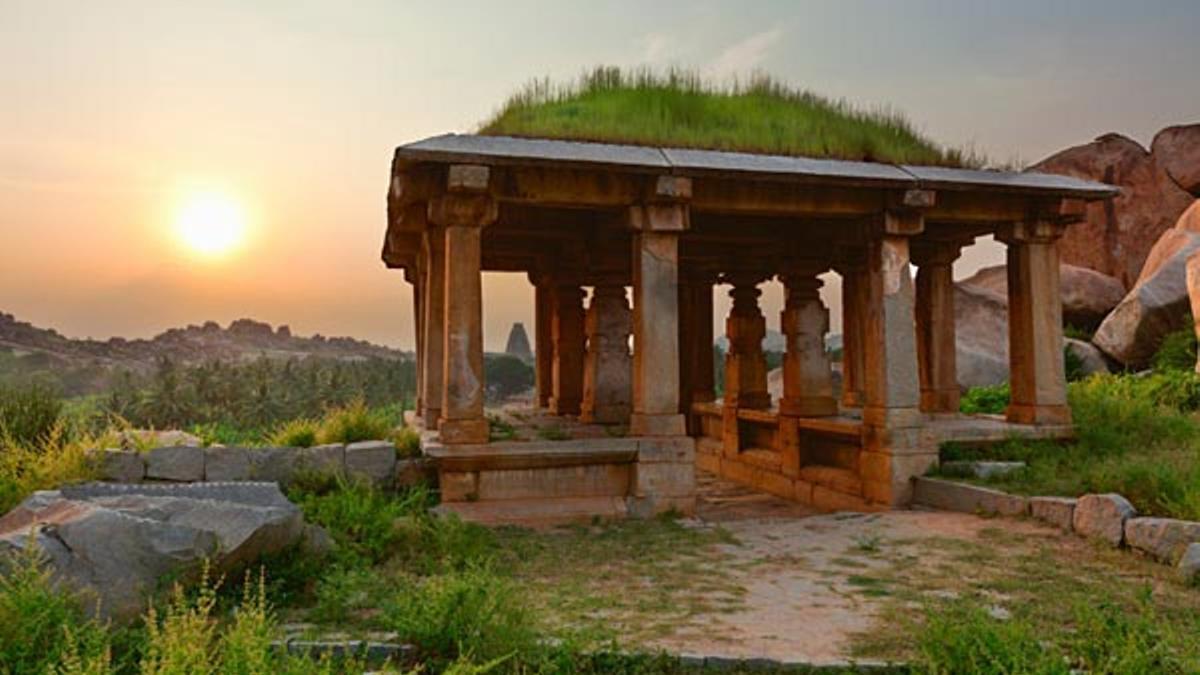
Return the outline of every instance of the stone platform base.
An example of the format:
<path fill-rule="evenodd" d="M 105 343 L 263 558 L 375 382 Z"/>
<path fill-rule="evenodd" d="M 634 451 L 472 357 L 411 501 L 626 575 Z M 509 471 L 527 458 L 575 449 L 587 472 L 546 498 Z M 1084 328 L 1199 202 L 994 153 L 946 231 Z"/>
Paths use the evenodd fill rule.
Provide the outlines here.
<path fill-rule="evenodd" d="M 422 450 L 437 463 L 443 511 L 455 513 L 468 520 L 486 523 L 542 524 L 586 521 L 594 518 L 647 517 L 669 511 L 691 514 L 695 507 L 695 441 L 688 437 L 660 437 L 590 438 L 556 441 L 502 441 L 476 445 L 446 445 L 427 435 Z"/>

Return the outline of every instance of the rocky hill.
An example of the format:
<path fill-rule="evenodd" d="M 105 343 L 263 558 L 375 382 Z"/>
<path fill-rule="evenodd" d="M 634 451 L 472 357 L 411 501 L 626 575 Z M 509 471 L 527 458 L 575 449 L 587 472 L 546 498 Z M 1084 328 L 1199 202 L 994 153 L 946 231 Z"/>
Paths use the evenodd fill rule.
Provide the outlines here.
<path fill-rule="evenodd" d="M 117 337 L 106 340 L 68 338 L 49 328 L 41 328 L 17 319 L 10 314 L 0 312 L 0 376 L 15 377 L 46 371 L 59 375 L 73 373 L 80 382 L 68 389 L 91 389 L 86 382 L 118 370 L 147 372 L 163 357 L 179 363 L 196 363 L 210 360 L 239 361 L 261 358 L 302 358 L 311 356 L 343 360 L 358 360 L 373 357 L 399 359 L 412 357 L 410 353 L 347 337 L 326 337 L 319 334 L 308 337 L 294 336 L 286 324 L 275 328 L 269 324 L 248 319 L 237 319 L 224 328 L 215 322 L 170 329 L 150 339 L 128 339 Z"/>

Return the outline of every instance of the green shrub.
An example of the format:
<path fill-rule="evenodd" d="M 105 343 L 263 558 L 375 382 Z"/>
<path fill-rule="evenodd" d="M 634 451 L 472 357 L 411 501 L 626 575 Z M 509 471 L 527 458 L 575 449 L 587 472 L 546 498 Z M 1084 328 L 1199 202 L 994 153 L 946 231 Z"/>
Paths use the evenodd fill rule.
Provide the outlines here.
<path fill-rule="evenodd" d="M 63 403 L 54 389 L 48 385 L 37 381 L 21 385 L 0 387 L 0 446 L 9 445 L 18 445 L 27 447 L 39 445 L 47 441 L 55 428 L 59 426 L 63 410 Z"/>
<path fill-rule="evenodd" d="M 370 409 L 362 399 L 357 399 L 348 405 L 330 410 L 321 421 L 317 438 L 320 443 L 350 443 L 389 438 L 393 429 L 393 423 L 384 412 Z"/>
<path fill-rule="evenodd" d="M 79 598 L 56 587 L 37 547 L 32 545 L 21 552 L 0 561 L 0 673 L 44 673 L 64 660 L 78 663 L 80 667 L 106 663 L 108 647 L 105 639 L 105 627 L 86 618 L 83 606 Z"/>
<path fill-rule="evenodd" d="M 384 611 L 389 626 L 399 634 L 401 639 L 412 642 L 429 658 L 438 661 L 451 661 L 463 655 L 484 661 L 532 651 L 536 646 L 536 634 L 531 614 L 523 603 L 519 590 L 512 581 L 498 576 L 482 565 L 471 565 L 463 569 L 436 576 L 414 579 L 393 598 Z"/>
<path fill-rule="evenodd" d="M 971 388 L 960 398 L 960 411 L 966 414 L 1003 414 L 1010 400 L 1011 394 L 1008 382 L 997 385 Z"/>
<path fill-rule="evenodd" d="M 415 429 L 406 426 L 396 431 L 392 437 L 396 445 L 398 456 L 404 458 L 420 457 L 421 453 L 421 439 L 419 434 Z"/>
<path fill-rule="evenodd" d="M 1152 366 L 1156 371 L 1175 370 L 1194 371 L 1197 361 L 1197 338 L 1189 316 L 1187 328 L 1169 333 L 1162 340 L 1158 350 L 1152 358 Z"/>
<path fill-rule="evenodd" d="M 300 447 L 304 448 L 311 447 L 317 444 L 319 429 L 318 423 L 312 420 L 302 418 L 289 421 L 278 428 L 268 439 L 269 444 L 276 446 L 291 447 Z"/>
<path fill-rule="evenodd" d="M 37 490 L 57 488 L 65 484 L 80 482 L 95 478 L 97 474 L 97 463 L 87 452 L 89 448 L 111 447 L 116 444 L 115 437 L 109 436 L 98 438 L 87 436 L 70 440 L 64 439 L 61 425 L 55 427 L 45 441 L 37 445 L 11 447 L 0 453 L 0 513 L 6 513 L 28 495 Z"/>

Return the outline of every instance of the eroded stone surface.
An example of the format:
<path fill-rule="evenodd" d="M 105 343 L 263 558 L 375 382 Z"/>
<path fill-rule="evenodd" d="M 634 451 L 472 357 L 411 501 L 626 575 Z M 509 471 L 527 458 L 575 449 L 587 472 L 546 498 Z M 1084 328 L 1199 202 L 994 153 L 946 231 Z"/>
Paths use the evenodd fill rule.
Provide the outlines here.
<path fill-rule="evenodd" d="M 1124 538 L 1125 521 L 1136 516 L 1136 509 L 1121 495 L 1113 493 L 1086 495 L 1078 499 L 1073 516 L 1073 530 L 1086 537 L 1102 540 L 1113 546 L 1120 546 Z"/>
<path fill-rule="evenodd" d="M 203 448 L 189 446 L 158 447 L 146 453 L 146 477 L 150 479 L 184 482 L 202 481 L 204 477 L 204 468 L 205 452 Z"/>
<path fill-rule="evenodd" d="M 210 447 L 204 449 L 205 459 L 205 480 L 212 482 L 245 481 L 250 479 L 251 468 L 248 450 L 244 448 L 230 447 Z"/>
<path fill-rule="evenodd" d="M 1189 544 L 1178 564 L 1178 568 L 1186 581 L 1193 584 L 1200 583 L 1200 542 Z"/>
<path fill-rule="evenodd" d="M 1035 519 L 1053 525 L 1067 533 L 1073 530 L 1073 517 L 1077 501 L 1075 498 L 1039 496 L 1029 498 L 1030 512 Z"/>
<path fill-rule="evenodd" d="M 100 453 L 101 475 L 104 480 L 125 483 L 136 483 L 142 481 L 145 475 L 145 461 L 141 454 L 136 451 L 115 449 L 105 449 Z"/>
<path fill-rule="evenodd" d="M 1187 521 L 1168 518 L 1143 517 L 1128 519 L 1124 525 L 1125 542 L 1131 547 L 1149 554 L 1159 561 L 1172 564 L 1181 557 L 1188 546 L 1193 543 L 1200 542 L 1200 522 Z"/>
<path fill-rule="evenodd" d="M 32 540 L 40 548 L 57 578 L 100 597 L 100 613 L 126 619 L 143 611 L 145 598 L 163 576 L 193 572 L 205 558 L 210 558 L 219 572 L 250 561 L 265 553 L 280 551 L 297 541 L 303 528 L 302 513 L 271 483 L 238 483 L 175 485 L 120 485 L 95 483 L 36 493 L 0 520 L 0 552 L 24 549 Z"/>
<path fill-rule="evenodd" d="M 386 484 L 392 479 L 395 468 L 396 458 L 396 451 L 394 443 L 383 441 L 365 441 L 350 444 L 345 447 L 345 467 L 348 475 L 365 479 L 377 484 Z"/>

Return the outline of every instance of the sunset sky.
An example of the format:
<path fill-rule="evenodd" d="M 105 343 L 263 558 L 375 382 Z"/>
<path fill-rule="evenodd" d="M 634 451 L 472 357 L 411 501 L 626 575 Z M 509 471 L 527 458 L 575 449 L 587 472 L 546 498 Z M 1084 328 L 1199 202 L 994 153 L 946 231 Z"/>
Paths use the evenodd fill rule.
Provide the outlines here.
<path fill-rule="evenodd" d="M 643 1 L 639 2 L 225 2 L 0 0 L 0 310 L 74 337 L 147 337 L 171 326 L 247 316 L 289 326 L 300 334 L 348 335 L 411 348 L 411 292 L 400 273 L 387 271 L 379 260 L 390 158 L 396 145 L 446 131 L 471 131 L 514 90 L 533 77 L 568 79 L 597 64 L 692 67 L 718 80 L 760 69 L 798 86 L 867 106 L 889 104 L 906 113 L 923 132 L 948 145 L 973 145 L 997 160 L 1029 162 L 1113 130 L 1145 143 L 1164 125 L 1200 121 L 1200 2 L 974 2 Z M 523 277 L 490 274 L 485 279 L 485 346 L 500 349 L 512 321 L 532 322 L 532 292 Z M 997 248 L 984 246 L 959 265 L 958 274 L 1002 260 Z M 214 213 L 229 231 L 196 233 L 188 224 Z M 770 291 L 764 305 L 770 326 L 778 325 L 778 292 Z"/>

